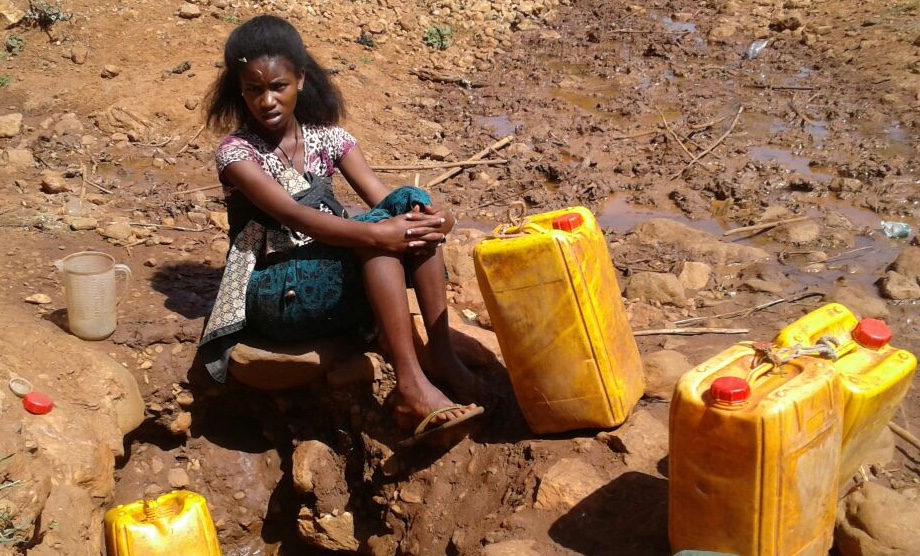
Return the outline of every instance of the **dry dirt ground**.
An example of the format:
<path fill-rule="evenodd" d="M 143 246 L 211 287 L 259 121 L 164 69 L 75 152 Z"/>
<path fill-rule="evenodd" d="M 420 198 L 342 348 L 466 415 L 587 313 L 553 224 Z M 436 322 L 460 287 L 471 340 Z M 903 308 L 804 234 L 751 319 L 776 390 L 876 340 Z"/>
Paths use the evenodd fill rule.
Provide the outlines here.
<path fill-rule="evenodd" d="M 298 541 L 294 532 L 300 500 L 292 491 L 291 460 L 294 445 L 316 438 L 333 448 L 343 465 L 348 509 L 355 514 L 356 536 L 374 554 L 476 554 L 484 544 L 519 539 L 534 541 L 540 554 L 666 555 L 666 465 L 635 469 L 590 432 L 539 438 L 529 433 L 513 402 L 496 413 L 482 430 L 447 453 L 422 456 L 385 471 L 372 448 L 389 439 L 390 418 L 366 388 L 331 393 L 323 387 L 274 396 L 208 382 L 191 364 L 198 334 L 220 275 L 227 237 L 208 215 L 223 210 L 211 159 L 217 135 L 201 128 L 202 97 L 217 72 L 223 40 L 236 24 L 258 13 L 288 14 L 343 89 L 351 111 L 346 125 L 361 141 L 373 165 L 385 167 L 467 159 L 509 134 L 514 143 L 486 156 L 506 163 L 468 167 L 430 189 L 461 213 L 461 225 L 486 230 L 507 221 L 509 204 L 522 199 L 531 213 L 577 204 L 591 207 L 607 231 L 622 287 L 638 272 L 678 273 L 691 254 L 674 247 L 642 247 L 629 233 L 650 218 L 669 218 L 715 235 L 768 218 L 809 217 L 808 225 L 726 236 L 724 241 L 759 247 L 771 254 L 771 262 L 740 269 L 714 267 L 713 277 L 697 294 L 677 302 L 634 298 L 626 302 L 634 330 L 672 327 L 679 319 L 722 315 L 807 293 L 816 295 L 702 323 L 706 326 L 750 329 L 746 335 L 639 336 L 642 355 L 675 348 L 695 365 L 740 339 L 770 339 L 780 328 L 826 300 L 842 300 L 863 316 L 884 316 L 899 347 L 920 353 L 916 300 L 882 297 L 877 282 L 912 239 L 888 239 L 877 231 L 881 219 L 920 225 L 920 2 L 802 0 L 627 2 L 616 0 L 570 2 L 358 1 L 307 4 L 205 0 L 191 6 L 145 0 L 123 4 L 77 0 L 57 4 L 8 2 L 31 16 L 3 33 L 6 47 L 0 62 L 0 115 L 22 114 L 22 127 L 0 142 L 5 152 L 0 206 L 1 304 L 21 305 L 34 293 L 50 296 L 50 304 L 30 306 L 37 319 L 22 326 L 57 324 L 67 334 L 61 278 L 51 263 L 69 253 L 89 249 L 107 251 L 134 270 L 131 292 L 119 306 L 119 329 L 101 345 L 136 376 L 147 406 L 147 421 L 127 439 L 112 503 L 124 503 L 181 486 L 207 495 L 226 554 L 322 554 Z M 564 457 L 586 462 L 610 483 L 571 511 L 539 511 L 532 505 L 539 476 Z M 877 479 L 899 490 L 917 484 L 920 465 L 917 451 L 904 442 Z M 913 388 L 896 419 L 912 431 L 920 431 L 920 392 Z M 429 183 L 444 169 L 383 171 L 388 183 Z M 452 294 L 456 307 L 482 315 L 482 304 L 460 284 Z M 668 405 L 642 400 L 640 407 L 666 425 Z M 75 231 L 68 216 L 94 217 L 98 226 Z M 509 388 L 500 370 L 484 369 L 499 391 Z M 437 29 L 452 31 L 439 51 Z"/>

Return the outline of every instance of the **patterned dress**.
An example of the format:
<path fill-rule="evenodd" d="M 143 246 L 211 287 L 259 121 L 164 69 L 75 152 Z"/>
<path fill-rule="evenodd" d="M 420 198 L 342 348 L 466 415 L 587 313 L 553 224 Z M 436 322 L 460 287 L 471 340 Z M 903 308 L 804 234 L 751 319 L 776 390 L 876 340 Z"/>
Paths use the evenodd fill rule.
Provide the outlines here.
<path fill-rule="evenodd" d="M 352 249 L 329 246 L 315 241 L 298 231 L 286 228 L 258 209 L 239 191 L 221 178 L 227 205 L 231 246 L 214 306 L 205 326 L 199 346 L 199 354 L 210 374 L 219 382 L 225 382 L 230 352 L 243 334 L 254 334 L 277 341 L 295 341 L 356 330 L 374 320 L 364 292 L 360 267 Z M 299 202 L 342 217 L 347 217 L 331 190 L 331 179 L 341 161 L 356 144 L 355 138 L 339 126 L 302 126 L 305 172 L 303 176 L 293 175 L 274 152 L 275 147 L 245 127 L 224 138 L 216 152 L 218 175 L 233 162 L 253 161 L 274 178 Z M 414 205 L 430 205 L 428 194 L 416 188 L 404 187 L 394 191 L 369 212 L 352 218 L 359 221 L 375 222 L 410 211 Z"/>

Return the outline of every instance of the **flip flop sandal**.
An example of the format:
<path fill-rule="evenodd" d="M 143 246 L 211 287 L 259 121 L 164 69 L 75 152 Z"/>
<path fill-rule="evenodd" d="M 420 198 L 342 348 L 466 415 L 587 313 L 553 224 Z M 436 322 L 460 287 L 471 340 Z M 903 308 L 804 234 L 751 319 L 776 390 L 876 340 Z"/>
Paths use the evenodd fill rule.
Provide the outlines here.
<path fill-rule="evenodd" d="M 457 429 L 460 425 L 469 424 L 472 419 L 483 414 L 485 409 L 481 406 L 476 406 L 463 415 L 432 428 L 427 428 L 433 419 L 449 411 L 466 408 L 467 406 L 456 404 L 447 407 L 432 411 L 417 426 L 412 436 L 397 443 L 397 447 L 403 449 L 409 449 L 421 443 L 431 444 L 434 439 L 444 440 L 448 437 L 448 433 L 452 433 L 451 439 L 455 439 L 457 442 L 468 434 L 468 430 Z"/>

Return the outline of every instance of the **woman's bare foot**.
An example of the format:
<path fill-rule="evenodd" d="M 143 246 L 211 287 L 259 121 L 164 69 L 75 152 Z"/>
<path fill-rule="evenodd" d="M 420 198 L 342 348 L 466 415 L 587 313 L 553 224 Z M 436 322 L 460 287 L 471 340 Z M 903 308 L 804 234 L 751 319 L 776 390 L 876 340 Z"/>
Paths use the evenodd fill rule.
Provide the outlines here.
<path fill-rule="evenodd" d="M 413 429 L 433 412 L 457 405 L 423 376 L 419 381 L 404 380 L 400 382 L 397 386 L 394 408 L 394 417 L 399 427 L 406 429 Z M 428 428 L 433 428 L 463 416 L 473 410 L 477 406 L 470 404 L 445 411 L 435 416 L 429 423 Z"/>
<path fill-rule="evenodd" d="M 447 388 L 455 395 L 458 401 L 469 404 L 477 403 L 481 404 L 485 402 L 483 398 L 485 394 L 485 386 L 481 378 L 472 372 L 456 355 L 452 350 L 432 350 L 430 356 L 432 368 L 428 370 L 428 374 L 434 382 Z"/>

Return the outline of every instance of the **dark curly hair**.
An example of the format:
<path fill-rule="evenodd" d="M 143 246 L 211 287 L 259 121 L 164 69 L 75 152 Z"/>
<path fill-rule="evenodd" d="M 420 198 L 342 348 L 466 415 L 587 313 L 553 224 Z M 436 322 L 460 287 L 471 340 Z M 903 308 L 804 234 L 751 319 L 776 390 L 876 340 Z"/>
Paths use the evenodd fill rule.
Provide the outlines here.
<path fill-rule="evenodd" d="M 217 129 L 226 129 L 244 124 L 250 117 L 241 89 L 241 71 L 245 63 L 264 57 L 284 58 L 293 66 L 296 73 L 302 70 L 305 76 L 304 88 L 298 93 L 295 116 L 301 123 L 312 125 L 332 125 L 338 123 L 345 115 L 344 103 L 340 91 L 330 79 L 328 73 L 307 51 L 297 29 L 284 19 L 269 15 L 260 15 L 247 21 L 235 29 L 228 38 L 224 50 L 224 66 L 208 93 L 206 103 L 206 120 L 209 127 Z"/>

